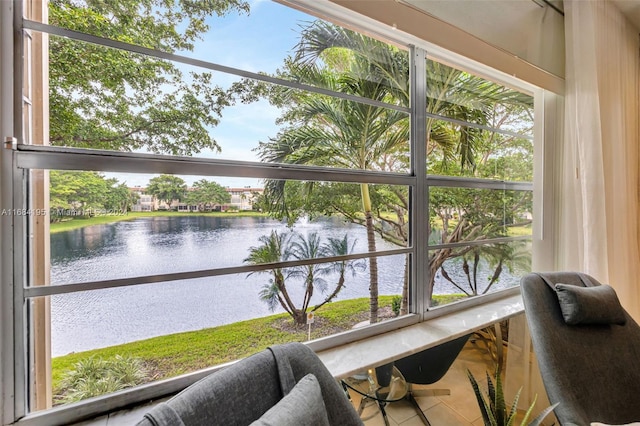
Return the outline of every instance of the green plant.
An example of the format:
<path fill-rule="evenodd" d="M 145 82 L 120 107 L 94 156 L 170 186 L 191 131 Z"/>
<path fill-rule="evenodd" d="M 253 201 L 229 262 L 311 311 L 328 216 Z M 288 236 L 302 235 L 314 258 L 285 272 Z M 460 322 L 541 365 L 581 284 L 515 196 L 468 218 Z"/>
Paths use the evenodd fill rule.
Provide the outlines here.
<path fill-rule="evenodd" d="M 146 372 L 141 359 L 128 356 L 117 355 L 109 359 L 91 356 L 75 363 L 72 369 L 65 372 L 60 383 L 62 392 L 56 402 L 63 403 L 69 403 L 104 394 L 113 392 L 143 383 L 146 377 Z"/>
<path fill-rule="evenodd" d="M 392 311 L 393 311 L 395 316 L 398 316 L 400 312 L 402 300 L 402 296 L 398 295 L 394 295 L 391 302 Z"/>
<path fill-rule="evenodd" d="M 500 369 L 497 369 L 495 375 L 495 384 L 487 371 L 487 390 L 486 394 L 481 391 L 477 381 L 468 369 L 467 374 L 475 393 L 482 415 L 485 426 L 509 426 L 516 425 L 517 406 L 522 387 L 518 391 L 508 411 L 503 390 Z M 542 421 L 558 404 L 555 404 L 543 410 L 528 426 L 536 426 L 540 425 Z M 519 424 L 521 426 L 526 425 L 534 407 L 537 399 L 537 394 L 532 403 L 526 411 L 523 418 Z"/>

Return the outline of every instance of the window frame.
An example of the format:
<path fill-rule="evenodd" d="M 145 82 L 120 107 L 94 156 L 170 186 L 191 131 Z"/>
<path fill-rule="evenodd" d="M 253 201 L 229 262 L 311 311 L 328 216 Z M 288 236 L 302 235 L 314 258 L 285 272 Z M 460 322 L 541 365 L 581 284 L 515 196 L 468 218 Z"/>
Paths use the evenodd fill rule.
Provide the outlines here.
<path fill-rule="evenodd" d="M 15 0 L 14 21 L 16 39 L 32 30 L 99 43 L 219 71 L 312 92 L 409 113 L 411 129 L 411 165 L 409 174 L 329 169 L 317 167 L 259 163 L 92 150 L 19 144 L 3 157 L 3 179 L 10 173 L 12 190 L 12 208 L 29 208 L 28 170 L 43 169 L 139 172 L 268 178 L 279 178 L 360 183 L 379 183 L 405 185 L 410 188 L 410 238 L 406 248 L 310 261 L 284 262 L 277 266 L 317 263 L 346 258 L 366 258 L 397 254 L 410 254 L 411 314 L 405 317 L 313 342 L 309 345 L 317 351 L 375 335 L 513 294 L 520 289 L 512 288 L 451 305 L 432 309 L 426 299 L 426 286 L 417 283 L 429 282 L 428 268 L 417 267 L 431 250 L 444 245 L 429 246 L 427 227 L 429 190 L 431 186 L 524 190 L 534 192 L 534 236 L 524 238 L 532 241 L 541 232 L 542 216 L 538 217 L 535 197 L 544 140 L 540 135 L 545 128 L 542 116 L 543 91 L 462 58 L 455 58 L 456 65 L 492 81 L 513 86 L 534 96 L 535 113 L 534 130 L 534 182 L 514 182 L 427 175 L 426 146 L 418 141 L 426 139 L 425 127 L 420 124 L 433 115 L 426 112 L 426 86 L 426 59 L 439 57 L 428 55 L 428 43 L 408 45 L 398 39 L 390 41 L 409 48 L 411 105 L 406 108 L 345 94 L 196 60 L 71 31 L 22 18 L 21 0 Z M 49 287 L 28 287 L 29 270 L 32 260 L 22 254 L 28 253 L 28 225 L 26 217 L 14 217 L 13 221 L 12 298 L 6 302 L 6 293 L 2 294 L 3 309 L 11 304 L 13 344 L 13 376 L 8 381 L 6 373 L 2 376 L 4 385 L 3 406 L 11 405 L 9 421 L 35 425 L 74 421 L 118 408 L 133 402 L 141 402 L 175 392 L 224 366 L 216 366 L 157 383 L 152 383 L 85 401 L 43 411 L 28 413 L 28 390 L 30 322 L 27 299 L 70 292 L 146 283 L 166 279 L 166 275 Z M 23 62 L 14 61 L 14 93 L 20 93 L 20 99 L 14 99 L 14 135 L 24 134 L 27 129 L 22 117 Z M 176 273 L 174 279 L 220 275 L 231 272 L 222 269 Z M 272 265 L 233 267 L 233 273 L 269 269 Z M 14 42 L 14 57 L 22 57 L 22 39 Z M 523 237 L 506 237 L 498 239 L 483 240 L 481 244 L 515 240 Z M 350 24 L 370 34 L 372 29 Z M 322 15 L 321 18 L 336 22 L 331 16 Z M 11 157 L 11 165 L 8 171 L 6 157 Z M 184 174 L 186 164 L 194 168 Z M 473 243 L 457 243 L 466 247 Z M 10 399 L 7 389 L 15 396 Z M 389 37 L 385 35 L 382 39 L 389 42 Z M 434 117 L 450 121 L 448 117 Z M 7 199 L 3 190 L 3 200 Z"/>

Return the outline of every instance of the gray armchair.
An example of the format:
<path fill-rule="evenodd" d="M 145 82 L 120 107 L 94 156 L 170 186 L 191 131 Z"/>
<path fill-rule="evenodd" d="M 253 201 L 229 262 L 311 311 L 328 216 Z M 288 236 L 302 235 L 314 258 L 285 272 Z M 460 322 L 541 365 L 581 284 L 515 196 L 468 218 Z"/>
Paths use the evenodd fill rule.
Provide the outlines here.
<path fill-rule="evenodd" d="M 209 426 L 222 425 L 226 426 L 241 425 L 269 426 L 298 425 L 362 425 L 362 422 L 342 389 L 313 351 L 299 342 L 275 346 L 238 362 L 197 382 L 166 402 L 157 405 L 144 416 L 137 426 Z"/>
<path fill-rule="evenodd" d="M 587 426 L 592 422 L 600 422 L 608 424 L 622 424 L 640 421 L 640 327 L 621 306 L 613 289 L 584 274 L 559 272 L 557 273 L 529 274 L 522 279 L 521 289 L 533 344 L 544 384 L 550 401 L 559 404 L 554 411 L 562 426 Z"/>

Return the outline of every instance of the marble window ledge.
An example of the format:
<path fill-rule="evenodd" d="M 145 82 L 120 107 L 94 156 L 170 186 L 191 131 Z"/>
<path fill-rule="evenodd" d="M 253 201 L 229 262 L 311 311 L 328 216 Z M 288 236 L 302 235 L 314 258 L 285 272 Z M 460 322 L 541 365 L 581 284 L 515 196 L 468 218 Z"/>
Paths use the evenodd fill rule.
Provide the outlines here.
<path fill-rule="evenodd" d="M 396 330 L 318 352 L 320 358 L 334 376 L 338 378 L 346 377 L 368 368 L 378 366 L 440 344 L 491 325 L 524 312 L 524 307 L 520 293 L 428 320 Z"/>

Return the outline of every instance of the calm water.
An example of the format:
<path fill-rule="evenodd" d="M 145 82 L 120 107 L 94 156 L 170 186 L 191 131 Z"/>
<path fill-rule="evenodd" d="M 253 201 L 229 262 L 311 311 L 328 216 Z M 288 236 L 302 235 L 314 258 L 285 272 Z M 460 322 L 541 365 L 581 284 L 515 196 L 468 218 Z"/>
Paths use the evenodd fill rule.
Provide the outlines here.
<path fill-rule="evenodd" d="M 52 297 L 52 351 L 54 356 L 172 333 L 204 328 L 272 314 L 258 294 L 270 277 L 266 274 L 239 274 L 76 293 Z M 89 227 L 51 235 L 52 284 L 81 282 L 242 265 L 252 246 L 259 245 L 259 237 L 275 230 L 285 232 L 285 224 L 266 218 L 162 217 L 156 217 Z M 335 219 L 297 223 L 294 230 L 303 234 L 317 232 L 323 237 L 341 237 L 346 233 L 356 241 L 356 252 L 366 252 L 366 234 L 364 228 Z M 404 256 L 380 258 L 380 294 L 397 294 L 401 292 L 404 262 Z M 362 272 L 354 277 L 349 276 L 339 299 L 368 296 L 368 272 Z M 302 297 L 302 284 L 292 283 L 293 294 Z M 391 244 L 378 240 L 378 248 L 394 248 Z M 327 277 L 328 284 L 335 282 L 335 277 Z M 321 301 L 320 294 L 315 294 L 314 301 Z"/>
<path fill-rule="evenodd" d="M 52 351 L 54 356 L 133 341 L 166 334 L 200 329 L 268 315 L 272 313 L 259 297 L 259 292 L 270 277 L 266 274 L 238 274 L 75 293 L 52 297 Z M 169 217 L 155 217 L 95 226 L 51 235 L 51 278 L 53 284 L 71 283 L 243 265 L 251 246 L 259 245 L 258 239 L 274 230 L 285 232 L 285 224 L 266 218 Z M 323 219 L 318 221 L 297 223 L 294 230 L 303 234 L 318 232 L 323 238 L 349 236 L 356 244 L 355 252 L 366 252 L 366 233 L 364 227 L 342 222 L 338 219 Z M 404 255 L 379 258 L 380 295 L 401 294 L 403 278 Z M 354 277 L 349 276 L 338 299 L 368 297 L 369 272 L 363 271 Z M 303 291 L 301 282 L 292 282 L 288 288 L 301 300 Z M 438 293 L 455 292 L 453 288 L 441 282 L 435 287 Z M 379 239 L 377 249 L 391 249 L 397 247 Z M 506 271 L 502 286 L 513 281 Z M 329 275 L 326 279 L 330 287 L 337 277 Z M 322 300 L 320 294 L 315 293 L 314 302 Z"/>

